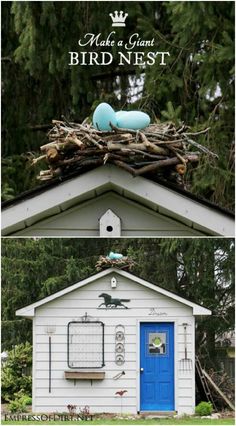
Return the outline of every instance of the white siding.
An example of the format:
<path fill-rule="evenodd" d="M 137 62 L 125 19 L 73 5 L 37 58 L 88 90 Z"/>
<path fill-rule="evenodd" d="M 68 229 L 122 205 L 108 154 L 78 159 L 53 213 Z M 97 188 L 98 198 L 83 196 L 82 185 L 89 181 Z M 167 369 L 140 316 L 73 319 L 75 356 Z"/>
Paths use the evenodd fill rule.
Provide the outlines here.
<path fill-rule="evenodd" d="M 164 296 L 144 287 L 125 277 L 119 275 L 115 273 L 103 277 L 83 287 L 36 308 L 36 315 L 34 319 L 34 411 L 38 412 L 67 411 L 67 404 L 74 404 L 80 407 L 89 405 L 92 412 L 120 412 L 120 398 L 115 396 L 115 392 L 122 389 L 127 389 L 128 393 L 123 397 L 123 412 L 130 413 L 136 413 L 139 409 L 139 331 L 140 322 L 175 322 L 175 394 L 176 411 L 181 412 L 192 413 L 194 404 L 194 371 L 184 373 L 179 371 L 179 360 L 184 357 L 184 345 L 183 322 L 188 322 L 187 334 L 188 356 L 194 360 L 194 319 L 191 308 L 168 297 Z M 105 327 L 105 366 L 100 370 L 105 371 L 105 380 L 94 380 L 92 384 L 89 380 L 65 380 L 64 371 L 69 370 L 67 363 L 67 325 L 69 321 L 81 319 L 85 312 L 96 320 L 104 321 Z M 114 363 L 115 355 L 115 327 L 122 323 L 125 327 L 125 364 L 118 366 Z M 97 296 L 102 292 L 106 292 L 114 297 L 132 300 L 126 304 L 130 309 L 98 309 L 99 304 L 104 300 Z M 55 332 L 52 336 L 52 393 L 48 392 L 48 336 L 45 330 L 48 325 L 56 326 Z M 127 373 L 118 380 L 114 380 L 114 376 L 123 370 Z M 114 275 L 117 280 L 117 288 L 111 288 L 111 279 Z M 157 316 L 150 315 L 150 308 L 156 308 Z"/>
<path fill-rule="evenodd" d="M 188 236 L 205 235 L 200 232 L 193 229 L 175 220 L 168 218 L 166 214 L 160 214 L 136 202 L 132 201 L 112 192 L 110 192 L 100 196 L 69 209 L 62 213 L 59 209 L 51 218 L 41 221 L 36 224 L 16 233 L 16 235 L 37 236 L 99 236 L 99 220 L 107 210 L 111 209 L 121 220 L 121 236 Z"/>

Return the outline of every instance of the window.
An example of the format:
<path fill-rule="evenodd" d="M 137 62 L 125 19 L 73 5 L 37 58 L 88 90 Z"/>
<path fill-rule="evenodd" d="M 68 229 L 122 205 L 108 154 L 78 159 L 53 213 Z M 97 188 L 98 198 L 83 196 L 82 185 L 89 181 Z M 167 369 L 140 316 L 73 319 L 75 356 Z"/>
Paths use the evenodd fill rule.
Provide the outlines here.
<path fill-rule="evenodd" d="M 77 321 L 73 321 L 68 324 L 68 366 L 71 368 L 82 368 L 86 369 L 93 368 L 101 368 L 105 365 L 104 362 L 104 323 L 97 321 L 81 322 Z"/>
<path fill-rule="evenodd" d="M 167 333 L 165 332 L 149 332 L 148 335 L 148 354 L 151 355 L 157 355 L 157 354 L 161 355 L 165 355 L 167 352 Z"/>

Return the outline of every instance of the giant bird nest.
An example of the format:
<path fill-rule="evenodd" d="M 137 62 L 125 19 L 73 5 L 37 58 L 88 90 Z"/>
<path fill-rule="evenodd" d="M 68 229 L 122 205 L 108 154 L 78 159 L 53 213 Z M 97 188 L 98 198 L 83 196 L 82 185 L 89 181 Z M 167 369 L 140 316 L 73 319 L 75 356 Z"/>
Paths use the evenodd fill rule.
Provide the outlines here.
<path fill-rule="evenodd" d="M 95 267 L 97 271 L 100 271 L 114 267 L 124 270 L 129 271 L 135 266 L 135 263 L 132 258 L 125 256 L 124 256 L 120 259 L 115 260 L 105 256 L 100 256 L 97 262 L 96 263 Z"/>
<path fill-rule="evenodd" d="M 111 124 L 112 131 L 101 131 L 97 130 L 85 121 L 81 124 L 69 122 L 64 117 L 64 121 L 53 120 L 53 126 L 47 134 L 49 143 L 40 147 L 42 155 L 32 160 L 33 165 L 41 161 L 47 162 L 48 168 L 40 171 L 38 179 L 42 181 L 51 180 L 59 176 L 64 176 L 74 172 L 82 173 L 107 163 L 113 164 L 129 172 L 132 176 L 144 175 L 161 176 L 182 183 L 182 178 L 191 164 L 198 164 L 201 155 L 216 156 L 196 140 L 199 135 L 205 134 L 210 129 L 206 129 L 196 132 L 191 132 L 189 127 L 184 124 L 176 126 L 172 123 L 161 123 L 153 124 L 142 130 L 134 130 L 117 128 Z"/>

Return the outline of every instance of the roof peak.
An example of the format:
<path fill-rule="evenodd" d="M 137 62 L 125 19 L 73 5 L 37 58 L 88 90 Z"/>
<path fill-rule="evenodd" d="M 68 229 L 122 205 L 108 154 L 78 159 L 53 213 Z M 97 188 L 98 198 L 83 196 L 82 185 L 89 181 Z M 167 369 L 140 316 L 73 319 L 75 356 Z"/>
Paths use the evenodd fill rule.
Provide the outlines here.
<path fill-rule="evenodd" d="M 52 301 L 60 297 L 62 297 L 66 294 L 81 288 L 93 282 L 102 277 L 115 273 L 121 276 L 125 277 L 134 281 L 139 285 L 141 285 L 154 291 L 160 293 L 181 303 L 193 308 L 193 315 L 210 315 L 211 311 L 194 302 L 188 300 L 183 297 L 178 295 L 175 293 L 164 288 L 149 282 L 137 276 L 132 273 L 115 268 L 112 267 L 94 274 L 84 279 L 61 290 L 34 303 L 24 307 L 16 311 L 16 315 L 30 318 L 34 317 L 36 308 Z"/>

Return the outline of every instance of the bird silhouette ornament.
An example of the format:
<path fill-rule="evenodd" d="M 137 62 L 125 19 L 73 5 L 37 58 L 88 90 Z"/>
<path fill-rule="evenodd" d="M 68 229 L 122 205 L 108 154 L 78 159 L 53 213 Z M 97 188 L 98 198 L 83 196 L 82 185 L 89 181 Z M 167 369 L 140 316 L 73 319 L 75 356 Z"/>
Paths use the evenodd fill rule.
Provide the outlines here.
<path fill-rule="evenodd" d="M 120 406 L 121 410 L 121 415 L 122 413 L 122 404 L 123 396 L 126 392 L 127 393 L 129 392 L 126 390 L 122 390 L 118 391 L 114 394 L 119 397 L 120 397 L 121 407 Z"/>
<path fill-rule="evenodd" d="M 125 302 L 130 302 L 130 299 L 125 299 L 111 298 L 113 297 L 108 294 L 104 293 L 100 294 L 99 297 L 101 297 L 105 300 L 97 307 L 99 308 L 104 305 L 107 308 L 118 308 L 119 306 L 125 308 L 123 309 L 127 309 L 129 308 L 122 303 Z"/>

